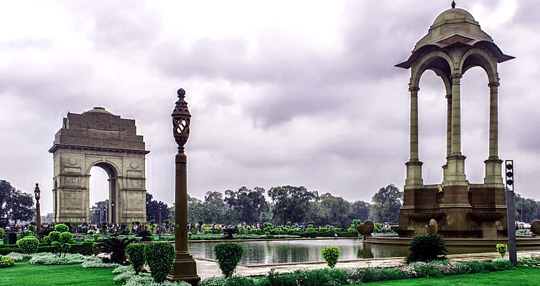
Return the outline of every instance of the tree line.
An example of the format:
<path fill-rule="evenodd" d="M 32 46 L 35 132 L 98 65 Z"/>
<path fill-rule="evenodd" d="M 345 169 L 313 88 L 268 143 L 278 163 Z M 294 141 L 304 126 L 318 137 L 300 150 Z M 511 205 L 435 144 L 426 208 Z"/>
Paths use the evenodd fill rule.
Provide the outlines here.
<path fill-rule="evenodd" d="M 363 221 L 367 219 L 382 223 L 397 224 L 400 210 L 402 203 L 403 194 L 394 184 L 379 189 L 372 197 L 371 202 L 361 200 L 350 202 L 341 197 L 326 193 L 320 195 L 315 191 L 309 191 L 305 186 L 277 186 L 266 190 L 260 187 L 250 189 L 243 187 L 237 190 L 215 191 L 206 192 L 203 200 L 188 196 L 188 221 L 194 223 L 201 222 L 209 224 L 235 224 L 244 223 L 252 225 L 257 223 L 270 222 L 276 225 L 284 225 L 288 222 L 301 224 L 330 225 L 348 227 L 352 219 L 359 219 Z M 15 223 L 22 221 L 28 222 L 35 219 L 35 204 L 33 194 L 16 189 L 7 180 L 0 180 L 0 224 L 8 222 Z M 517 194 L 515 201 L 515 213 L 517 221 L 530 222 L 540 218 L 540 202 Z M 153 200 L 153 195 L 147 192 L 146 199 L 147 221 L 163 222 L 168 219 L 174 221 L 174 206 L 169 207 L 165 202 Z M 90 209 L 90 222 L 96 222 L 108 221 L 107 212 L 108 200 L 97 202 Z"/>
<path fill-rule="evenodd" d="M 373 197 L 371 203 L 360 200 L 354 202 L 350 202 L 341 197 L 335 196 L 330 193 L 319 194 L 315 191 L 309 191 L 305 186 L 280 186 L 272 187 L 267 192 L 264 188 L 258 187 L 251 189 L 242 186 L 238 191 L 227 190 L 223 193 L 218 191 L 208 191 L 203 200 L 192 197 L 188 197 L 188 220 L 193 223 L 222 224 L 232 224 L 245 223 L 251 225 L 266 222 L 271 222 L 276 225 L 285 225 L 289 223 L 342 226 L 340 227 L 348 227 L 353 219 L 365 220 L 370 219 L 379 222 L 397 223 L 402 201 L 402 193 L 392 183 L 377 192 Z"/>

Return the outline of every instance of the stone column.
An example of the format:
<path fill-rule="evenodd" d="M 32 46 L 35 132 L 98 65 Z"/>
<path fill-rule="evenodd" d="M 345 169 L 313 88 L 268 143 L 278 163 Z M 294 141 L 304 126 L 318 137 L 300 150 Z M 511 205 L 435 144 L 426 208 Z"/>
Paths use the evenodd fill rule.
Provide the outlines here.
<path fill-rule="evenodd" d="M 467 185 L 465 173 L 465 156 L 462 155 L 461 150 L 461 121 L 460 98 L 460 87 L 461 73 L 455 73 L 451 75 L 452 82 L 451 88 L 452 92 L 451 99 L 451 139 L 450 154 L 447 159 L 447 175 L 445 184 L 454 185 Z"/>
<path fill-rule="evenodd" d="M 498 154 L 498 93 L 499 81 L 488 83 L 490 90 L 490 105 L 489 138 L 489 156 L 485 163 L 485 173 L 484 184 L 503 184 L 503 180 L 501 171 L 502 165 L 502 160 L 499 159 Z"/>
<path fill-rule="evenodd" d="M 447 148 L 446 157 L 450 156 L 451 152 L 452 132 L 452 95 L 451 93 L 446 95 L 447 103 Z"/>
<path fill-rule="evenodd" d="M 423 184 L 422 173 L 422 164 L 424 164 L 419 160 L 418 141 L 418 94 L 419 88 L 415 86 L 410 86 L 409 90 L 411 95 L 410 110 L 410 157 L 409 162 L 406 163 L 407 169 L 407 178 L 405 184 L 405 188 L 407 188 Z"/>

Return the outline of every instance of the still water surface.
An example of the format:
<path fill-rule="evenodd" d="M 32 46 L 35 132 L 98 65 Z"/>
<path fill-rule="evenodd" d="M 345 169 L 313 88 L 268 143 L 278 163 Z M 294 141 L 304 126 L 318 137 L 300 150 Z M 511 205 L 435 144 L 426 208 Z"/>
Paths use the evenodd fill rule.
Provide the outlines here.
<path fill-rule="evenodd" d="M 366 258 L 403 257 L 408 254 L 408 246 L 377 245 L 369 244 L 363 245 L 361 239 L 337 239 L 335 240 L 285 240 L 263 241 L 247 241 L 239 242 L 245 246 L 245 254 L 241 263 L 248 265 L 286 263 L 324 261 L 321 255 L 322 248 L 326 246 L 332 246 L 339 247 L 341 251 L 340 260 L 350 260 Z M 217 242 L 193 242 L 189 244 L 189 251 L 194 257 L 215 259 L 213 250 Z M 450 248 L 450 254 L 455 253 L 463 253 L 494 252 L 495 248 L 480 248 Z"/>
<path fill-rule="evenodd" d="M 326 246 L 333 246 L 341 248 L 340 260 L 346 260 L 364 258 L 393 257 L 406 255 L 407 251 L 407 247 L 368 245 L 365 250 L 360 239 L 337 239 L 335 240 L 305 240 L 247 241 L 241 242 L 245 248 L 245 254 L 241 263 L 250 265 L 255 264 L 267 264 L 297 262 L 318 261 L 324 261 L 321 255 L 322 248 Z M 214 259 L 213 249 L 217 242 L 198 242 L 189 244 L 189 251 L 195 257 Z"/>

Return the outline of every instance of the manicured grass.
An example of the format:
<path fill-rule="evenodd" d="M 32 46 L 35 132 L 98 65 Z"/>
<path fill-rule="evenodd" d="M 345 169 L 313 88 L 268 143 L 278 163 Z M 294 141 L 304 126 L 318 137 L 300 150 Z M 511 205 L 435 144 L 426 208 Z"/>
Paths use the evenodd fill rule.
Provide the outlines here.
<path fill-rule="evenodd" d="M 496 272 L 473 274 L 469 274 L 443 277 L 439 278 L 425 278 L 400 280 L 381 282 L 368 283 L 365 285 L 376 286 L 384 285 L 415 286 L 486 286 L 540 286 L 540 269 L 517 269 L 513 270 Z"/>
<path fill-rule="evenodd" d="M 68 286 L 118 286 L 121 284 L 115 284 L 113 281 L 115 274 L 112 273 L 113 268 L 83 268 L 80 264 L 70 265 L 30 265 L 27 260 L 20 262 L 16 262 L 15 266 L 8 268 L 0 268 L 0 285 L 4 286 L 32 286 L 37 285 L 50 286 L 48 285 L 61 286 L 65 285 Z"/>

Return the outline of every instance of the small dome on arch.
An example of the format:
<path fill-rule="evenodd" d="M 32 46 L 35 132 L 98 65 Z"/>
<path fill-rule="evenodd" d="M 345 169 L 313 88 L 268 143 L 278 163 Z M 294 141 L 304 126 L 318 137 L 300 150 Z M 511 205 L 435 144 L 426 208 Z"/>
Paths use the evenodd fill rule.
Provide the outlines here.
<path fill-rule="evenodd" d="M 105 109 L 104 107 L 94 107 L 94 108 L 83 113 L 102 113 L 106 114 L 115 115 Z"/>

